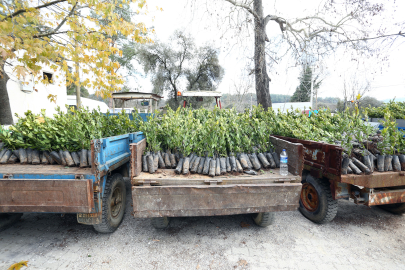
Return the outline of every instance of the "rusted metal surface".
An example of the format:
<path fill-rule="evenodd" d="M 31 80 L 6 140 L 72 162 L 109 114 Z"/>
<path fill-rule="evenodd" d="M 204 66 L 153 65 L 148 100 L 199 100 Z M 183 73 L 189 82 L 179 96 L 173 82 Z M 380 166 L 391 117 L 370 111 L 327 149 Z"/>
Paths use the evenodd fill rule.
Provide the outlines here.
<path fill-rule="evenodd" d="M 350 198 L 351 190 L 351 185 L 345 183 L 341 183 L 336 181 L 330 181 L 334 188 L 332 190 L 332 195 L 334 195 L 334 199 L 346 199 Z"/>
<path fill-rule="evenodd" d="M 279 211 L 289 211 L 296 210 L 299 204 L 299 199 L 301 188 L 301 183 L 286 183 L 282 184 L 219 185 L 191 186 L 151 186 L 133 187 L 132 192 L 134 216 L 142 218 L 166 216 L 170 217 L 189 216 L 204 216 L 227 215 Z"/>
<path fill-rule="evenodd" d="M 317 209 L 318 209 L 319 202 L 319 198 L 318 194 L 316 190 L 312 185 L 308 183 L 304 183 L 302 187 L 300 199 L 303 205 L 308 211 L 313 212 Z"/>
<path fill-rule="evenodd" d="M 6 180 L 0 179 L 0 212 L 45 212 L 68 213 L 75 213 L 79 212 L 86 213 L 90 213 L 94 207 L 93 196 L 93 181 L 89 179 L 78 180 L 70 179 L 69 180 L 55 179 L 17 180 L 19 179 Z"/>
<path fill-rule="evenodd" d="M 280 137 L 270 136 L 270 141 L 273 145 L 277 153 L 281 153 L 284 148 L 287 151 L 288 155 L 288 171 L 293 174 L 296 175 L 302 176 L 303 164 L 304 148 L 302 144 L 298 143 L 292 143 L 281 138 Z"/>
<path fill-rule="evenodd" d="M 140 141 L 139 142 L 130 144 L 131 157 L 130 164 L 130 170 L 131 180 L 135 177 L 139 176 L 142 170 L 142 155 L 146 147 L 146 139 L 144 139 Z"/>
<path fill-rule="evenodd" d="M 317 178 L 325 177 L 339 181 L 341 174 L 341 158 L 343 149 L 339 146 L 323 143 L 312 141 L 289 138 L 281 136 L 274 136 L 290 142 L 303 144 L 304 150 L 304 169 L 308 170 L 310 174 Z"/>
<path fill-rule="evenodd" d="M 366 203 L 367 206 L 379 205 L 390 204 L 401 203 L 405 203 L 405 189 L 400 189 L 396 190 L 378 191 L 369 192 L 368 195 L 368 200 Z"/>
<path fill-rule="evenodd" d="M 341 176 L 341 182 L 344 183 L 371 188 L 393 187 L 396 186 L 405 186 L 405 175 L 401 172 L 378 172 L 374 171 L 372 175 L 354 175 L 350 174 Z"/>

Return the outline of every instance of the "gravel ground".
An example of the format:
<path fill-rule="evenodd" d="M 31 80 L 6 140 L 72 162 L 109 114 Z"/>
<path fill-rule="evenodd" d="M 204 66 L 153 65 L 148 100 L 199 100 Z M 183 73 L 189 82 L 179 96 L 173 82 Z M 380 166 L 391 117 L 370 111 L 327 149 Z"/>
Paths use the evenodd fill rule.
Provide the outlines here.
<path fill-rule="evenodd" d="M 131 216 L 131 203 L 128 199 L 127 210 L 124 221 L 115 233 L 106 235 L 96 233 L 91 226 L 76 224 L 76 215 L 38 214 L 25 214 L 20 221 L 10 228 L 0 232 L 0 269 L 7 269 L 11 264 L 28 259 L 28 269 L 312 269 L 405 269 L 405 216 L 393 215 L 375 207 L 358 206 L 347 201 L 339 201 L 338 215 L 331 223 L 323 225 L 314 224 L 303 217 L 298 211 L 277 213 L 275 224 L 264 229 L 255 226 L 250 216 L 244 215 L 213 217 L 173 218 L 167 230 L 157 230 L 151 227 L 149 219 L 136 219 Z"/>

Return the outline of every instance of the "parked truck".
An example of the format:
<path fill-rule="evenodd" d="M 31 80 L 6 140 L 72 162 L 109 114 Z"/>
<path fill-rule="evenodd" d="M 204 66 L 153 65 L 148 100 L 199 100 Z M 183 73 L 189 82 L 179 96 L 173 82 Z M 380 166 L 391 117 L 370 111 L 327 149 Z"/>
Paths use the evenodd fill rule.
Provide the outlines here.
<path fill-rule="evenodd" d="M 252 214 L 253 219 L 256 224 L 264 227 L 270 225 L 274 219 L 274 211 L 293 211 L 298 208 L 301 189 L 301 176 L 303 169 L 303 144 L 289 142 L 285 140 L 270 136 L 271 142 L 278 154 L 285 148 L 289 156 L 288 165 L 289 175 L 281 176 L 278 169 L 262 172 L 256 176 L 252 176 L 245 174 L 210 177 L 206 175 L 195 174 L 181 175 L 175 174 L 173 169 L 160 169 L 153 174 L 142 172 L 142 157 L 146 144 L 145 139 L 131 145 L 131 174 L 133 209 L 133 216 L 139 218 L 151 218 L 151 224 L 156 228 L 167 228 L 170 218 L 175 217 L 228 215 L 245 214 Z"/>
<path fill-rule="evenodd" d="M 103 233 L 114 232 L 121 222 L 125 213 L 126 189 L 123 177 L 130 176 L 130 160 L 131 156 L 130 143 L 136 143 L 143 138 L 141 133 L 131 133 L 118 136 L 93 140 L 91 144 L 91 154 L 92 160 L 90 168 L 66 167 L 59 165 L 37 165 L 5 164 L 0 165 L 0 213 L 26 213 L 31 212 L 54 213 L 76 213 L 78 223 L 93 225 L 96 231 Z"/>
<path fill-rule="evenodd" d="M 319 142 L 289 138 L 280 136 L 274 136 L 289 142 L 302 144 L 304 148 L 304 163 L 302 175 L 302 187 L 300 198 L 299 210 L 305 217 L 314 222 L 319 223 L 325 223 L 333 220 L 337 213 L 338 199 L 344 199 L 351 200 L 358 205 L 377 206 L 395 214 L 405 213 L 405 171 L 396 172 L 392 171 L 386 172 L 378 172 L 368 175 L 341 174 L 342 160 L 342 148 L 338 146 Z"/>

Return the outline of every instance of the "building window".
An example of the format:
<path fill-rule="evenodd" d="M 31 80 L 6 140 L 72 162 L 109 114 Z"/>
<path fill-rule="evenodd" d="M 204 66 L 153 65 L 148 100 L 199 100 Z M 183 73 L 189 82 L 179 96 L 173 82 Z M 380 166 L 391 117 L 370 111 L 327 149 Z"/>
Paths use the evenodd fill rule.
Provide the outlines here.
<path fill-rule="evenodd" d="M 52 80 L 53 74 L 48 72 L 43 72 L 43 79 L 48 81 L 50 83 L 54 82 Z"/>

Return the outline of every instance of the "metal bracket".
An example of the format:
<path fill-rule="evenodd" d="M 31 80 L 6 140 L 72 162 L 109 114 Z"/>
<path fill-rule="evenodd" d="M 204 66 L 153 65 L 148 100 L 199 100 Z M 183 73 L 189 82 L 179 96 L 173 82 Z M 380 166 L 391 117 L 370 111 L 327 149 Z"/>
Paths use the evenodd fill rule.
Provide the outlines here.
<path fill-rule="evenodd" d="M 365 203 L 365 198 L 361 197 L 361 194 L 358 195 L 358 196 L 354 193 L 356 192 L 352 192 L 351 197 L 354 201 L 355 204 L 360 205 L 364 205 Z"/>
<path fill-rule="evenodd" d="M 220 179 L 216 180 L 205 180 L 204 183 L 211 185 L 217 185 L 218 183 L 222 183 L 222 180 L 218 180 Z"/>
<path fill-rule="evenodd" d="M 97 193 L 101 192 L 101 188 L 97 183 L 93 183 L 93 193 Z"/>
<path fill-rule="evenodd" d="M 13 179 L 13 174 L 4 174 L 3 177 L 3 179 Z"/>
<path fill-rule="evenodd" d="M 142 181 L 138 181 L 137 184 L 145 186 L 158 185 L 160 184 L 156 181 L 152 180 L 144 180 Z"/>

